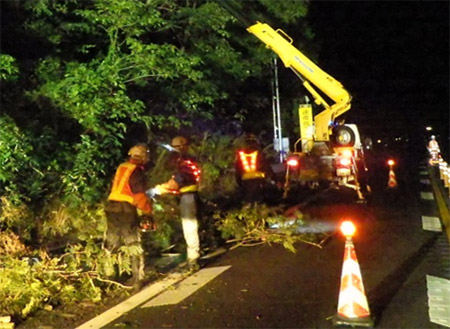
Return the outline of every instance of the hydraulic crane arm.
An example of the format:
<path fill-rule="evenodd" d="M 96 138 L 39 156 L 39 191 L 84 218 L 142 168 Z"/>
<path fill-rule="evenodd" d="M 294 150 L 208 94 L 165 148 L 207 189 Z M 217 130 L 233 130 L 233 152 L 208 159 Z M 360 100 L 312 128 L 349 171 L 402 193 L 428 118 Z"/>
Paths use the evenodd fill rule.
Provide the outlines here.
<path fill-rule="evenodd" d="M 267 47 L 275 52 L 283 62 L 285 67 L 289 68 L 301 79 L 304 86 L 313 96 L 316 104 L 323 106 L 325 109 L 314 117 L 315 129 L 316 141 L 328 141 L 331 133 L 331 125 L 335 118 L 349 110 L 351 106 L 351 96 L 344 88 L 342 84 L 322 70 L 296 48 L 292 44 L 292 39 L 283 31 L 279 29 L 275 30 L 267 24 L 258 22 L 248 27 L 247 30 L 263 42 Z M 335 104 L 329 105 L 317 91 L 314 87 L 320 90 L 332 100 Z"/>

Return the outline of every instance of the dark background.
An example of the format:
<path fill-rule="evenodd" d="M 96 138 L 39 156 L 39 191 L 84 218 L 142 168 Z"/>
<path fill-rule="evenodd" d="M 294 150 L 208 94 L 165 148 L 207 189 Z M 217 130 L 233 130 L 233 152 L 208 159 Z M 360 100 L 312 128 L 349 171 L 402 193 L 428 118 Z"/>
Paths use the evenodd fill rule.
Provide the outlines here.
<path fill-rule="evenodd" d="M 324 70 L 343 83 L 353 97 L 352 110 L 345 114 L 349 121 L 356 121 L 365 132 L 375 138 L 387 137 L 391 139 L 402 136 L 413 141 L 422 141 L 435 133 L 448 158 L 449 131 L 449 1 L 311 1 L 309 20 L 316 33 L 316 38 L 321 44 L 319 60 Z M 433 126 L 433 131 L 428 133 L 425 129 L 427 125 Z"/>

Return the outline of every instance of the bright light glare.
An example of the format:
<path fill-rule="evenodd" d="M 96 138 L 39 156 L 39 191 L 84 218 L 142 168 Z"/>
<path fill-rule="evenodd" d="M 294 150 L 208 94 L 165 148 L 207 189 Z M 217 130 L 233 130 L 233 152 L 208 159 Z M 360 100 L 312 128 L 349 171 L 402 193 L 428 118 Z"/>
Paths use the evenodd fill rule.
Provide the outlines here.
<path fill-rule="evenodd" d="M 428 127 L 424 128 L 428 131 L 432 131 L 434 129 L 430 126 L 426 126 Z"/>
<path fill-rule="evenodd" d="M 351 164 L 351 160 L 347 158 L 340 158 L 339 160 L 339 164 L 342 166 L 349 166 Z"/>
<path fill-rule="evenodd" d="M 344 157 L 351 158 L 352 156 L 353 155 L 351 150 L 350 149 L 346 149 L 344 150 L 343 150 L 342 154 Z"/>
<path fill-rule="evenodd" d="M 389 166 L 393 166 L 395 163 L 395 161 L 391 159 L 389 159 L 387 163 L 388 163 Z"/>
<path fill-rule="evenodd" d="M 345 221 L 343 221 L 340 227 L 340 229 L 342 233 L 345 237 L 351 237 L 355 234 L 356 228 L 354 224 L 351 221 L 347 220 Z"/>
<path fill-rule="evenodd" d="M 382 143 L 382 141 L 383 140 L 379 139 L 377 141 L 378 144 Z"/>
<path fill-rule="evenodd" d="M 287 162 L 288 166 L 292 167 L 296 167 L 300 164 L 299 163 L 298 159 L 292 158 L 288 159 Z"/>

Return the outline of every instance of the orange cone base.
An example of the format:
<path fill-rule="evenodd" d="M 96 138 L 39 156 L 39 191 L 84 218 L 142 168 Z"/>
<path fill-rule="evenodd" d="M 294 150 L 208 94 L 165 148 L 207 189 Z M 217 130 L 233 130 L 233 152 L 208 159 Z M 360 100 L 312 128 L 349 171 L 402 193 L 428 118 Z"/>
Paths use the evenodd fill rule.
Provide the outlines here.
<path fill-rule="evenodd" d="M 393 189 L 397 188 L 397 186 L 394 182 L 393 184 L 389 184 L 388 187 L 388 188 Z"/>
<path fill-rule="evenodd" d="M 336 314 L 333 318 L 332 322 L 334 326 L 341 326 L 360 327 L 364 327 L 371 328 L 374 326 L 374 322 L 372 318 L 370 316 L 366 317 L 350 318 L 344 317 L 338 314 Z"/>

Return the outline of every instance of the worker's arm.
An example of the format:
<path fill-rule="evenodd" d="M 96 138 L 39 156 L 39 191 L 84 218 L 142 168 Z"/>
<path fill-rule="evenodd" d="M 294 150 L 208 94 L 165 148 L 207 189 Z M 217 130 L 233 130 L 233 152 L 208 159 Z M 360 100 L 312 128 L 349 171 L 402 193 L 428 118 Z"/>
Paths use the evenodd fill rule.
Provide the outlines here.
<path fill-rule="evenodd" d="M 133 172 L 130 177 L 129 182 L 132 193 L 133 191 L 134 198 L 136 202 L 136 207 L 138 210 L 138 212 L 142 212 L 144 214 L 152 214 L 152 206 L 150 201 L 148 197 L 145 192 L 146 192 L 147 183 L 146 178 L 144 172 L 141 168 L 137 167 Z"/>

